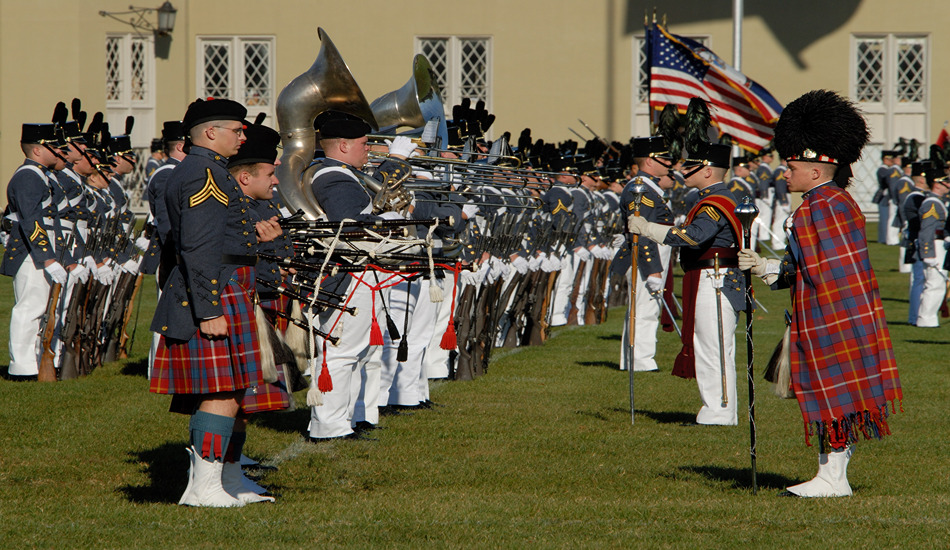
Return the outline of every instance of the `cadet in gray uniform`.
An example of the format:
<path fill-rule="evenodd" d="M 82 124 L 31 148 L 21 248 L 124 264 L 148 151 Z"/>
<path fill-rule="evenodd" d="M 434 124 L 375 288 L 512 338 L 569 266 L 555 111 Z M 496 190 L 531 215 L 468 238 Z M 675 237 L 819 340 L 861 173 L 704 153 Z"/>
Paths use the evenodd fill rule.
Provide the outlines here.
<path fill-rule="evenodd" d="M 924 266 L 924 287 L 921 295 L 916 326 L 921 327 L 939 327 L 939 309 L 946 298 L 947 276 L 944 267 L 946 251 L 943 245 L 945 226 L 947 222 L 947 209 L 945 198 L 950 187 L 946 176 L 936 179 L 930 178 L 930 190 L 925 196 L 919 210 L 920 227 L 917 239 L 917 253 Z M 929 168 L 932 174 L 933 168 Z"/>

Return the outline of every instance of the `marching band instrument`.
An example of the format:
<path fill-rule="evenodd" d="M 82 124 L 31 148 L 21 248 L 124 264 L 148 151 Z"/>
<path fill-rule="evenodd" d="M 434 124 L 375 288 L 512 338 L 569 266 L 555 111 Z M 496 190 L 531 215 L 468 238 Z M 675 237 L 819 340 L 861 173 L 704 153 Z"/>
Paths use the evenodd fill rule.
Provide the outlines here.
<path fill-rule="evenodd" d="M 331 109 L 357 116 L 374 128 L 379 127 L 367 101 L 337 49 L 323 29 L 319 27 L 318 32 L 322 45 L 316 60 L 308 70 L 294 79 L 280 92 L 277 102 L 277 117 L 283 150 L 280 164 L 276 170 L 279 183 L 277 187 L 281 200 L 292 210 L 302 209 L 309 219 L 322 218 L 323 212 L 307 186 L 313 170 L 308 170 L 316 147 L 316 136 L 313 126 L 315 118 L 324 111 Z"/>

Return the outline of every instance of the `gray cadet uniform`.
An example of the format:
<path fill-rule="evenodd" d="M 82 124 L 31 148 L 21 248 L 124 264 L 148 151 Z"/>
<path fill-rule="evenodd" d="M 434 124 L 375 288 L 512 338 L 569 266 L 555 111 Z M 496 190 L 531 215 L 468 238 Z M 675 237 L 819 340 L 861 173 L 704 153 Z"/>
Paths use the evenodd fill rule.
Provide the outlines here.
<path fill-rule="evenodd" d="M 943 245 L 944 231 L 947 220 L 947 208 L 941 197 L 933 193 L 928 192 L 920 207 L 920 228 L 917 239 L 917 253 L 925 265 L 924 287 L 920 300 L 917 322 L 917 327 L 939 327 L 939 310 L 946 293 L 946 275 L 943 270 L 946 251 Z"/>

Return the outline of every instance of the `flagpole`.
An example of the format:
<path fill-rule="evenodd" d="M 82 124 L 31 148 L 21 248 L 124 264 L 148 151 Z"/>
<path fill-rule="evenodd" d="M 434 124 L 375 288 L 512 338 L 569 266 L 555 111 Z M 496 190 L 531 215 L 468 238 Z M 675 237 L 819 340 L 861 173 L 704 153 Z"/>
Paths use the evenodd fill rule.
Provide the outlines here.
<path fill-rule="evenodd" d="M 733 60 L 733 65 L 736 70 L 741 72 L 742 68 L 741 66 L 742 38 L 742 21 L 744 9 L 743 4 L 743 0 L 733 0 L 733 37 L 734 41 Z"/>

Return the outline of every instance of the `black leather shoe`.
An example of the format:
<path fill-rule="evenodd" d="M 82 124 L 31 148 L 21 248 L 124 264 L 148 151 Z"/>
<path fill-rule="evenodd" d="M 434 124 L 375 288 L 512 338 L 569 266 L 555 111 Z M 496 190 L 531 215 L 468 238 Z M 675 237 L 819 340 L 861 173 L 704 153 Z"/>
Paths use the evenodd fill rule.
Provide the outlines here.
<path fill-rule="evenodd" d="M 379 429 L 385 429 L 385 427 L 374 424 L 367 421 L 360 421 L 354 427 L 355 433 L 367 433 Z"/>
<path fill-rule="evenodd" d="M 402 410 L 393 405 L 387 405 L 379 408 L 379 414 L 382 416 L 391 416 L 410 415 L 413 413 Z"/>
<path fill-rule="evenodd" d="M 16 382 L 33 382 L 37 381 L 38 377 L 37 375 L 9 375 L 9 380 Z"/>

